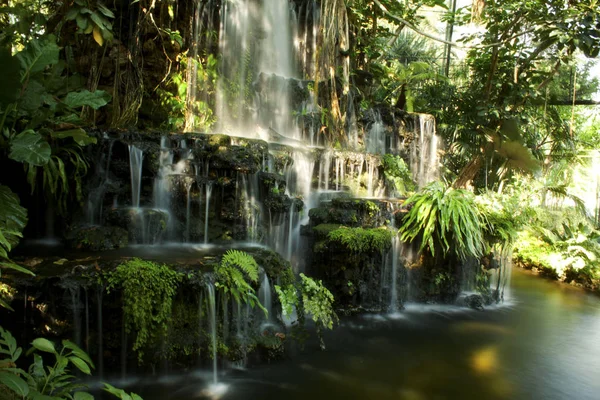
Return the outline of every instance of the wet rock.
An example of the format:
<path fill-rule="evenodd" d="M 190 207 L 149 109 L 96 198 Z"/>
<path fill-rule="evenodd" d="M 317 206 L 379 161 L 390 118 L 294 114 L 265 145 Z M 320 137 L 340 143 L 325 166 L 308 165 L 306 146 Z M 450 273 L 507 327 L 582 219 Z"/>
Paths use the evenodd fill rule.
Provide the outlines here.
<path fill-rule="evenodd" d="M 126 247 L 128 243 L 128 233 L 125 229 L 115 226 L 80 226 L 75 227 L 67 232 L 65 239 L 66 247 L 73 249 L 95 251 L 100 251 L 116 249 Z"/>
<path fill-rule="evenodd" d="M 464 298 L 463 301 L 464 305 L 470 308 L 477 310 L 483 310 L 484 308 L 485 301 L 483 296 L 479 294 L 472 294 L 474 295 L 469 295 Z"/>
<path fill-rule="evenodd" d="M 128 207 L 124 208 L 114 208 L 108 211 L 106 218 L 107 223 L 115 226 L 119 226 L 125 229 L 128 234 L 130 241 L 134 243 L 156 243 L 160 241 L 167 228 L 167 224 L 169 219 L 169 213 L 164 210 L 149 208 L 137 208 Z"/>

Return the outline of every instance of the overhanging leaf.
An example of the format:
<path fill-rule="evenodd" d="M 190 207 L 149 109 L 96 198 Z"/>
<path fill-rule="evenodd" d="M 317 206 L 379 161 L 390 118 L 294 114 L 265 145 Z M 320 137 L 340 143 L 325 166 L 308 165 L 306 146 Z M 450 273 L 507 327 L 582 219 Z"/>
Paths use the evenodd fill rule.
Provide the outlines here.
<path fill-rule="evenodd" d="M 5 106 L 17 100 L 19 94 L 19 90 L 21 86 L 20 79 L 20 64 L 18 59 L 12 56 L 9 48 L 3 47 L 0 50 L 0 64 L 2 67 L 2 72 L 0 75 L 0 95 L 0 108 L 5 108 Z"/>
<path fill-rule="evenodd" d="M 36 338 L 32 343 L 33 347 L 40 351 L 52 353 L 56 354 L 56 351 L 53 343 L 50 341 L 44 338 Z"/>
<path fill-rule="evenodd" d="M 18 395 L 23 398 L 29 394 L 29 387 L 23 379 L 16 375 L 12 373 L 2 371 L 0 374 L 0 383 L 6 386 Z"/>
<path fill-rule="evenodd" d="M 74 395 L 74 400 L 94 400 L 94 396 L 86 392 L 76 392 Z"/>
<path fill-rule="evenodd" d="M 86 131 L 80 128 L 76 128 L 78 129 L 74 129 L 63 131 L 56 131 L 52 133 L 52 138 L 62 139 L 70 137 L 80 146 L 85 146 L 89 144 L 95 144 L 97 141 L 97 139 L 88 135 Z"/>
<path fill-rule="evenodd" d="M 72 108 L 78 108 L 84 106 L 88 106 L 96 110 L 106 105 L 111 100 L 111 96 L 106 92 L 101 90 L 97 90 L 93 92 L 86 90 L 82 90 L 77 92 L 71 92 L 65 97 L 64 103 L 68 106 Z"/>
<path fill-rule="evenodd" d="M 79 357 L 71 356 L 72 357 L 68 357 L 69 361 L 73 364 L 82 372 L 90 376 L 91 372 L 89 365 Z"/>
<path fill-rule="evenodd" d="M 22 71 L 21 81 L 24 81 L 25 77 L 31 74 L 43 71 L 46 66 L 58 63 L 59 59 L 59 48 L 53 35 L 51 35 L 44 39 L 35 39 L 29 42 L 24 50 L 18 53 L 16 56 L 21 63 Z"/>
<path fill-rule="evenodd" d="M 27 223 L 27 210 L 20 206 L 19 198 L 6 186 L 0 185 L 0 249 L 6 253 L 10 252 L 13 246 L 17 244 L 21 235 L 21 234 Z"/>
<path fill-rule="evenodd" d="M 13 160 L 37 166 L 43 166 L 49 161 L 51 154 L 51 148 L 47 141 L 38 133 L 32 130 L 26 130 L 15 137 L 11 142 L 11 150 L 9 156 Z"/>

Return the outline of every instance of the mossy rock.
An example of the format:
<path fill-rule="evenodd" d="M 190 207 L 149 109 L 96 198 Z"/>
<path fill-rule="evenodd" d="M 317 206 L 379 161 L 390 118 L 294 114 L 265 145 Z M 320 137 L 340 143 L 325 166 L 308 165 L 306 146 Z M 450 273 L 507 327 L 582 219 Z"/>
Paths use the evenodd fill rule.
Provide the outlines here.
<path fill-rule="evenodd" d="M 114 208 L 108 211 L 106 218 L 107 223 L 114 226 L 118 226 L 124 228 L 128 233 L 130 241 L 137 243 L 154 243 L 159 242 L 166 231 L 169 218 L 168 212 L 164 210 L 147 208 L 137 208 L 127 207 L 125 208 Z"/>
<path fill-rule="evenodd" d="M 115 226 L 77 226 L 69 231 L 66 236 L 65 241 L 68 248 L 81 250 L 98 251 L 111 250 L 126 247 L 128 244 L 128 232 L 123 228 Z"/>

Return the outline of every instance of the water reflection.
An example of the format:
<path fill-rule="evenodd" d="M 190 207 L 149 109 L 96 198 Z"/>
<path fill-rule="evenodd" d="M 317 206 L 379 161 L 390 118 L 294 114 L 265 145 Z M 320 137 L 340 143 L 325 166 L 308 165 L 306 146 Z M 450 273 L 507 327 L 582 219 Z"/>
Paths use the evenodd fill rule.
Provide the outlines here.
<path fill-rule="evenodd" d="M 367 316 L 343 320 L 343 325 L 326 337 L 327 352 L 316 351 L 317 344 L 307 344 L 306 350 L 295 352 L 289 359 L 240 371 L 232 371 L 223 379 L 230 387 L 221 399 L 398 399 L 413 400 L 446 399 L 489 399 L 493 400 L 524 399 L 600 399 L 600 298 L 515 271 L 513 278 L 513 305 L 480 312 L 463 309 L 413 306 L 395 316 Z M 136 388 L 146 400 L 161 399 L 183 400 L 203 397 L 202 390 L 208 382 L 181 376 L 179 380 L 167 385 L 144 384 Z"/>

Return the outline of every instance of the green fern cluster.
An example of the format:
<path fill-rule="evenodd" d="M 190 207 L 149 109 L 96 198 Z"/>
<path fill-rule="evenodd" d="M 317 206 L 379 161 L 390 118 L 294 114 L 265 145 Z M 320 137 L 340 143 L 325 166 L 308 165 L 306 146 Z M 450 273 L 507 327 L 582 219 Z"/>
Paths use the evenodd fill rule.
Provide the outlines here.
<path fill-rule="evenodd" d="M 330 241 L 338 243 L 344 246 L 352 252 L 357 253 L 378 252 L 382 252 L 390 248 L 392 243 L 392 232 L 386 228 L 377 228 L 367 229 L 359 227 L 353 228 L 342 226 L 337 229 L 330 231 L 327 236 Z"/>
<path fill-rule="evenodd" d="M 463 260 L 471 256 L 479 257 L 483 254 L 485 245 L 482 231 L 483 219 L 474 202 L 474 196 L 469 191 L 451 188 L 440 182 L 432 182 L 407 200 L 405 206 L 412 206 L 406 216 L 400 231 L 402 240 L 411 242 L 418 238 L 422 239 L 420 250 L 428 249 L 433 256 L 438 248 L 445 254 L 451 250 Z"/>
<path fill-rule="evenodd" d="M 147 344 L 158 339 L 166 334 L 168 323 L 172 314 L 172 301 L 178 285 L 183 275 L 171 269 L 167 266 L 135 258 L 118 266 L 115 271 L 107 274 L 107 292 L 121 287 L 123 294 L 123 308 L 126 332 L 136 332 L 133 349 L 138 355 L 138 361 L 141 362 L 144 354 L 143 348 Z"/>
<path fill-rule="evenodd" d="M 215 268 L 216 281 L 215 285 L 224 295 L 232 298 L 239 303 L 248 303 L 252 307 L 259 306 L 267 315 L 267 311 L 259 301 L 256 295 L 255 289 L 249 283 L 258 284 L 259 270 L 259 266 L 251 255 L 239 250 L 230 249 L 224 255 L 221 261 Z"/>

